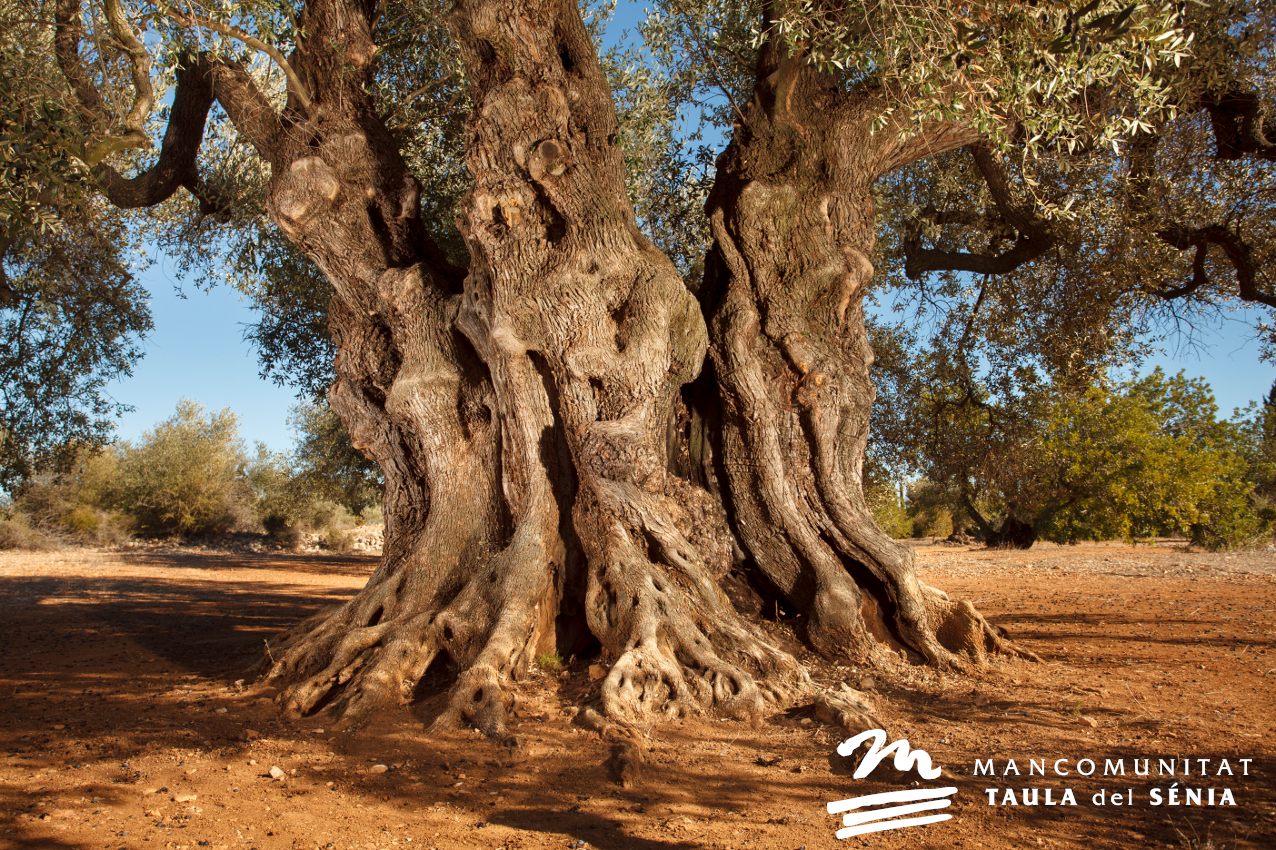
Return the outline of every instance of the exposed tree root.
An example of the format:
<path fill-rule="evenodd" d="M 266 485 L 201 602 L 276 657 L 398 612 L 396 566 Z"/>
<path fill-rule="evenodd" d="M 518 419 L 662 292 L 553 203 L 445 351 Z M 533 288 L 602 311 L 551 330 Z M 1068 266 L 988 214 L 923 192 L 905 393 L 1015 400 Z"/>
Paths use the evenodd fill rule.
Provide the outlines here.
<path fill-rule="evenodd" d="M 508 737 L 507 716 L 512 700 L 511 684 L 529 669 L 538 651 L 551 646 L 559 598 L 556 563 L 561 563 L 562 551 L 555 538 L 542 532 L 557 521 L 552 511 L 533 512 L 500 553 L 469 552 L 471 558 L 455 559 L 452 571 L 438 571 L 422 554 L 440 548 L 423 545 L 418 553 L 394 562 L 384 562 L 361 593 L 337 610 L 313 617 L 288 635 L 274 648 L 265 679 L 291 682 L 280 697 L 286 711 L 304 715 L 323 707 L 348 720 L 375 708 L 410 702 L 417 683 L 441 652 L 462 669 L 436 726 L 445 727 L 468 721 L 493 738 Z"/>
<path fill-rule="evenodd" d="M 867 695 L 853 689 L 843 682 L 837 690 L 818 694 L 814 703 L 816 714 L 823 722 L 833 725 L 838 725 L 855 734 L 866 729 L 885 727 L 877 715 L 875 706 Z"/>
<path fill-rule="evenodd" d="M 374 578 L 366 589 L 338 610 L 309 619 L 274 648 L 266 680 L 292 680 L 280 697 L 286 711 L 306 715 L 322 707 L 347 720 L 377 708 L 410 702 L 417 682 L 441 652 L 464 668 L 452 690 L 447 708 L 435 724 L 442 728 L 468 721 L 492 737 L 505 737 L 512 682 L 528 669 L 553 620 L 540 617 L 542 609 L 555 610 L 556 594 L 549 568 L 502 569 L 510 560 L 497 555 L 486 569 L 478 571 L 452 598 L 403 592 L 411 569 L 390 570 L 391 575 L 379 582 Z"/>
<path fill-rule="evenodd" d="M 592 554 L 586 605 L 590 626 L 608 656 L 615 659 L 601 687 L 602 705 L 607 717 L 630 723 L 712 711 L 726 716 L 757 720 L 768 704 L 784 703 L 807 677 L 796 661 L 736 614 L 707 565 L 673 519 L 681 509 L 669 496 L 642 492 L 631 485 L 608 481 L 598 483 L 598 492 L 613 509 L 578 504 L 577 520 L 610 519 L 609 526 L 581 537 L 601 542 L 600 551 Z"/>
<path fill-rule="evenodd" d="M 611 745 L 611 752 L 606 764 L 615 782 L 625 788 L 632 788 L 641 782 L 646 747 L 643 734 L 633 725 L 623 721 L 614 721 L 604 716 L 593 706 L 586 706 L 577 716 L 576 721 L 579 725 L 596 732 Z"/>

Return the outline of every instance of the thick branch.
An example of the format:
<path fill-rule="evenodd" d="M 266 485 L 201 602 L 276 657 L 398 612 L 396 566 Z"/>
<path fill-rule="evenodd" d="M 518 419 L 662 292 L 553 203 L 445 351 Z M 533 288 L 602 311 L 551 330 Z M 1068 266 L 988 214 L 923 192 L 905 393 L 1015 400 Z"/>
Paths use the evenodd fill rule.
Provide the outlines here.
<path fill-rule="evenodd" d="M 985 540 L 991 539 L 995 536 L 996 531 L 991 524 L 974 505 L 966 486 L 964 482 L 959 488 L 959 498 L 962 506 L 976 523 L 984 536 Z"/>
<path fill-rule="evenodd" d="M 1014 228 L 1019 233 L 1013 245 L 1001 254 L 984 254 L 923 248 L 920 241 L 920 227 L 914 226 L 905 241 L 905 274 L 914 281 L 929 272 L 946 270 L 970 272 L 980 274 L 1005 274 L 1036 258 L 1053 246 L 1055 239 L 1046 222 L 1034 213 L 1030 204 L 1016 197 L 1003 161 L 985 145 L 972 145 L 968 148 L 994 200 L 1001 219 Z"/>
<path fill-rule="evenodd" d="M 129 57 L 135 93 L 134 102 L 123 122 L 128 131 L 146 140 L 145 123 L 153 107 L 153 90 L 150 79 L 151 60 L 149 52 L 128 23 L 120 0 L 105 0 L 104 6 L 107 20 L 113 34 L 120 42 Z"/>
<path fill-rule="evenodd" d="M 288 140 L 285 135 L 285 128 L 277 112 L 246 71 L 238 63 L 224 60 L 216 62 L 213 68 L 213 81 L 216 98 L 238 132 L 277 170 L 288 162 Z"/>
<path fill-rule="evenodd" d="M 1193 279 L 1180 287 L 1159 288 L 1149 287 L 1148 291 L 1166 300 L 1182 297 L 1192 293 L 1208 282 L 1204 262 L 1210 244 L 1221 248 L 1235 270 L 1240 296 L 1244 300 L 1276 307 L 1276 295 L 1262 290 L 1257 283 L 1257 269 L 1250 246 L 1239 234 L 1223 225 L 1215 224 L 1199 228 L 1191 228 L 1176 223 L 1155 232 L 1158 238 L 1177 250 L 1185 250 L 1191 247 L 1196 248 L 1193 266 Z"/>
<path fill-rule="evenodd" d="M 55 34 L 54 39 L 55 55 L 62 72 L 74 91 L 82 119 L 91 126 L 109 121 L 109 111 L 86 69 L 79 53 L 79 47 L 83 32 L 80 0 L 59 0 L 55 16 Z M 85 156 L 86 161 L 91 167 L 113 151 L 147 145 L 146 134 L 130 132 L 120 137 L 108 137 Z"/>
<path fill-rule="evenodd" d="M 1210 282 L 1205 264 L 1210 245 L 1220 246 L 1235 270 L 1240 298 L 1248 301 L 1276 307 L 1276 295 L 1262 290 L 1257 281 L 1258 268 L 1250 246 L 1236 231 L 1222 224 L 1213 224 L 1195 228 L 1174 221 L 1164 224 L 1157 214 L 1157 206 L 1151 194 L 1152 180 L 1155 171 L 1156 153 L 1160 140 L 1159 135 L 1147 134 L 1135 138 L 1129 153 L 1129 198 L 1127 204 L 1132 214 L 1154 229 L 1155 235 L 1168 246 L 1180 251 L 1195 248 L 1192 278 L 1184 285 L 1167 287 L 1148 286 L 1144 290 L 1167 301 L 1191 295 Z M 1223 136 L 1219 136 L 1220 152 L 1224 146 Z M 1218 123 L 1216 118 L 1215 129 L 1217 135 Z"/>
<path fill-rule="evenodd" d="M 1269 161 L 1276 161 L 1276 144 L 1270 140 L 1276 137 L 1276 121 L 1267 120 L 1261 100 L 1256 92 L 1230 90 L 1220 94 L 1212 95 L 1203 101 L 1202 106 L 1209 112 L 1216 143 L 1216 158 L 1223 160 L 1236 160 L 1248 155 Z"/>
<path fill-rule="evenodd" d="M 235 63 L 220 63 L 204 54 L 186 61 L 178 68 L 172 113 L 156 164 L 130 180 L 102 160 L 112 152 L 151 144 L 143 131 L 145 119 L 150 111 L 153 97 L 149 75 L 149 56 L 143 63 L 135 54 L 144 47 L 130 31 L 117 3 L 111 2 L 107 11 L 114 35 L 122 41 L 132 60 L 134 84 L 138 94 L 125 121 L 126 133 L 118 137 L 108 137 L 84 154 L 112 204 L 125 208 L 152 206 L 167 200 L 180 186 L 187 186 L 205 207 L 210 196 L 198 177 L 197 157 L 210 107 L 216 97 L 240 132 L 274 165 L 280 162 L 282 150 L 282 127 L 273 108 L 246 73 Z M 79 51 L 82 32 L 80 0 L 59 0 L 55 20 L 55 55 L 60 69 L 75 93 L 82 119 L 91 126 L 115 123 L 85 67 Z"/>
<path fill-rule="evenodd" d="M 99 163 L 94 171 L 110 202 L 119 208 L 134 208 L 154 206 L 168 199 L 181 186 L 196 187 L 198 183 L 197 157 L 209 111 L 214 99 L 213 64 L 202 55 L 177 68 L 176 87 L 171 114 L 158 160 L 153 166 L 132 179 L 126 178 L 110 165 Z"/>

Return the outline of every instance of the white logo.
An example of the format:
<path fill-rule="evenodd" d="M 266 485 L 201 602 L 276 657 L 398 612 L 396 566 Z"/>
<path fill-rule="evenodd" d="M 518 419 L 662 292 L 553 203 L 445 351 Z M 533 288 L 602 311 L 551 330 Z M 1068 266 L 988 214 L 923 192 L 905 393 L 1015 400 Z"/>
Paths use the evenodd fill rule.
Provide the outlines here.
<path fill-rule="evenodd" d="M 836 838 L 843 839 L 862 834 L 923 825 L 950 819 L 950 813 L 888 820 L 903 815 L 948 807 L 957 787 L 940 788 L 895 791 L 867 795 L 829 803 L 826 808 L 831 815 L 850 811 L 843 818 L 844 828 L 837 831 Z M 916 770 L 923 779 L 934 779 L 940 777 L 941 769 L 932 766 L 930 755 L 924 750 L 911 750 L 907 740 L 901 739 L 884 748 L 886 733 L 879 728 L 858 734 L 837 747 L 838 755 L 849 756 L 864 742 L 873 739 L 870 749 L 853 774 L 853 778 L 862 779 L 869 775 L 881 761 L 893 753 L 895 769 L 902 771 Z M 852 810 L 875 806 L 879 808 L 858 812 Z M 896 806 L 882 804 L 906 803 Z"/>

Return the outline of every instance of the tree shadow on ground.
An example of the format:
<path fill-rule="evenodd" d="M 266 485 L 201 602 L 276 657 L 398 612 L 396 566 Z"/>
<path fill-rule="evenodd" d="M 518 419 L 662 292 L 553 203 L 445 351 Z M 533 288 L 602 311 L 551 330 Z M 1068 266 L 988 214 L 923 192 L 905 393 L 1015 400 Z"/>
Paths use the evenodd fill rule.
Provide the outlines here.
<path fill-rule="evenodd" d="M 384 711 L 360 720 L 352 731 L 335 732 L 324 716 L 291 721 L 279 716 L 269 698 L 234 686 L 269 636 L 356 590 L 352 584 L 286 583 L 207 560 L 209 575 L 0 577 L 0 632 L 8 642 L 0 666 L 0 847 L 98 848 L 299 846 L 348 850 L 425 848 L 569 847 L 580 840 L 599 850 L 688 850 L 705 846 L 777 850 L 848 846 L 832 837 L 840 823 L 824 810 L 828 801 L 908 787 L 919 780 L 884 763 L 866 780 L 852 780 L 833 750 L 848 731 L 823 726 L 801 711 L 775 714 L 762 725 L 695 719 L 650 726 L 644 780 L 633 790 L 617 787 L 604 765 L 610 749 L 598 736 L 572 725 L 568 708 L 593 686 L 585 662 L 573 664 L 566 679 L 536 678 L 524 687 L 525 714 L 513 722 L 526 747 L 518 755 L 469 731 L 430 733 L 410 712 Z M 1096 694 L 1122 668 L 1082 662 L 1066 619 L 1030 619 L 1033 645 L 1071 663 L 1011 664 L 1004 671 L 1039 686 L 1009 695 L 985 687 L 1000 680 L 955 677 L 937 698 L 883 686 L 890 739 L 907 736 L 951 773 L 936 782 L 958 786 L 952 822 L 873 837 L 871 847 L 1013 848 L 1059 839 L 1094 848 L 1178 844 L 1179 832 L 1225 839 L 1229 850 L 1271 846 L 1260 816 L 1276 805 L 1276 793 L 1264 779 L 1237 781 L 1238 810 L 1187 809 L 1118 811 L 1087 804 L 1102 779 L 1049 777 L 1053 785 L 1075 781 L 1078 808 L 987 806 L 984 788 L 1026 785 L 1020 778 L 975 776 L 975 759 L 1038 758 L 1235 758 L 1238 738 L 1213 735 L 1220 722 L 1192 729 L 1138 716 L 1138 705 Z M 1086 686 L 1087 711 L 1101 723 L 1099 731 L 1080 726 L 1070 704 L 1072 686 Z M 1271 749 L 1256 739 L 1250 745 L 1269 772 Z M 1121 777 L 1145 800 L 1149 779 Z M 976 706 L 970 693 L 985 688 L 990 698 Z M 1111 728 L 1126 738 L 1103 737 Z"/>

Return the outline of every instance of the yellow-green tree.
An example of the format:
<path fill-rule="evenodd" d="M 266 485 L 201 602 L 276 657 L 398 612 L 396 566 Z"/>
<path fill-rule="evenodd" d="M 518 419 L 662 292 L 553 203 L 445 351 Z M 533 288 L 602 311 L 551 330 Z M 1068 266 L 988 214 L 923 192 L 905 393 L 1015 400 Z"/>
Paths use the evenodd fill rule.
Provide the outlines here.
<path fill-rule="evenodd" d="M 145 432 L 136 442 L 124 441 L 117 446 L 119 477 L 109 499 L 121 510 L 133 517 L 137 530 L 149 534 L 171 533 L 201 535 L 226 531 L 241 525 L 254 525 L 252 493 L 242 474 L 246 458 L 243 443 L 239 440 L 237 416 L 228 408 L 220 411 L 206 411 L 202 405 L 189 400 L 181 400 L 173 416 Z"/>
<path fill-rule="evenodd" d="M 1098 385 L 1071 391 L 1042 392 L 1032 398 L 997 399 L 985 393 L 972 400 L 938 394 L 931 400 L 927 427 L 932 429 L 923 466 L 927 478 L 945 485 L 959 509 L 977 521 L 990 545 L 1028 547 L 1039 538 L 1060 542 L 1113 539 L 1138 540 L 1166 534 L 1188 535 L 1210 546 L 1235 546 L 1260 533 L 1262 525 L 1254 511 L 1243 423 L 1220 421 L 1212 394 L 1205 381 L 1157 371 L 1113 386 Z"/>

